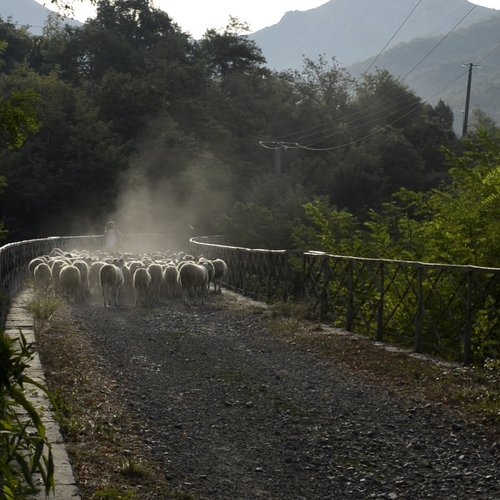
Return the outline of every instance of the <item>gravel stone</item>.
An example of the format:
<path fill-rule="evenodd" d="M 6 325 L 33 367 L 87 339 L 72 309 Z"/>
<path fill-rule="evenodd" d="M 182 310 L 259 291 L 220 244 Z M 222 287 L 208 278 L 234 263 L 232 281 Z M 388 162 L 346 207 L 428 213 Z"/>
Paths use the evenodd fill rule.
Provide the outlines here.
<path fill-rule="evenodd" d="M 500 499 L 499 447 L 485 430 L 472 426 L 443 406 L 408 401 L 388 388 L 371 383 L 343 369 L 335 362 L 269 332 L 270 318 L 243 308 L 228 307 L 227 303 L 236 301 L 234 295 L 226 292 L 222 297 L 212 295 L 205 306 L 188 308 L 177 302 L 146 308 L 128 306 L 105 308 L 95 305 L 73 305 L 73 317 L 81 323 L 93 346 L 107 363 L 111 374 L 118 383 L 117 390 L 128 408 L 152 454 L 163 466 L 165 476 L 174 487 L 179 487 L 200 499 L 413 499 L 436 498 L 459 499 Z"/>

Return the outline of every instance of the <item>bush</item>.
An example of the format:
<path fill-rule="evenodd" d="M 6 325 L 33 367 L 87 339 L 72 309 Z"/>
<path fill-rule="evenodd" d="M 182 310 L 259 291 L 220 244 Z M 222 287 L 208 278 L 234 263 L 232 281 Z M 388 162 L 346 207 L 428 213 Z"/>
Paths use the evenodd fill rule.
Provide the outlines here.
<path fill-rule="evenodd" d="M 32 348 L 28 345 L 21 331 L 19 340 L 12 339 L 0 332 L 0 497 L 8 499 L 22 498 L 26 493 L 35 493 L 37 489 L 34 483 L 34 474 L 40 474 L 47 495 L 54 487 L 54 464 L 50 444 L 47 440 L 45 428 L 37 411 L 25 396 L 26 386 L 33 386 L 48 394 L 47 390 L 39 383 L 29 377 L 24 373 L 28 362 L 33 356 Z"/>

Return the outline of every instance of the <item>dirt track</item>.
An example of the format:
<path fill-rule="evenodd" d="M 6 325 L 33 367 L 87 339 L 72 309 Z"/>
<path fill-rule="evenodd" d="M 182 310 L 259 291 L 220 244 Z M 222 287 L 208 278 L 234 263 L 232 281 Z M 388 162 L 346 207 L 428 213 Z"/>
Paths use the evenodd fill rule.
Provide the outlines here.
<path fill-rule="evenodd" d="M 206 305 L 189 309 L 177 302 L 152 308 L 123 307 L 108 310 L 99 305 L 73 306 L 73 316 L 117 383 L 119 395 L 126 404 L 148 448 L 161 464 L 165 475 L 172 485 L 190 493 L 196 498 L 225 499 L 301 499 L 430 498 L 491 499 L 500 498 L 499 447 L 486 432 L 469 425 L 443 407 L 401 397 L 392 390 L 366 381 L 328 359 L 282 335 L 269 334 L 276 327 L 266 314 L 246 306 L 239 306 L 233 294 L 225 293 L 223 297 L 212 296 Z"/>

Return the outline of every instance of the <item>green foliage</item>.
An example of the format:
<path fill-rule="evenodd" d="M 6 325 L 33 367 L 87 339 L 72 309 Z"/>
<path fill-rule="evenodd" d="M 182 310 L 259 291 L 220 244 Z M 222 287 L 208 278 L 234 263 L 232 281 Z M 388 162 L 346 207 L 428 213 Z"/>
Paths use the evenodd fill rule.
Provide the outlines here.
<path fill-rule="evenodd" d="M 162 186 L 169 193 L 168 204 L 189 207 L 193 225 L 201 232 L 212 230 L 218 221 L 221 228 L 248 246 L 290 247 L 292 229 L 305 218 L 300 206 L 319 196 L 339 210 L 351 213 L 364 223 L 372 210 L 379 210 L 399 188 L 416 191 L 430 189 L 447 178 L 441 144 L 454 152 L 458 144 L 451 129 L 452 111 L 441 101 L 435 107 L 424 103 L 409 88 L 385 70 L 366 76 L 354 85 L 351 76 L 334 61 L 319 55 L 318 60 L 305 59 L 303 70 L 274 73 L 264 67 L 265 60 L 258 46 L 246 36 L 248 26 L 233 17 L 223 30 L 209 29 L 198 42 L 182 32 L 173 20 L 147 0 L 98 0 L 96 17 L 79 28 L 62 27 L 55 19 L 49 19 L 42 36 L 31 39 L 13 26 L 0 24 L 9 42 L 0 87 L 2 94 L 34 92 L 41 97 L 34 105 L 41 126 L 38 135 L 29 137 L 23 150 L 6 154 L 0 161 L 9 184 L 4 196 L 4 216 L 13 240 L 55 232 L 66 235 L 77 224 L 81 228 L 103 219 L 123 198 L 121 190 L 130 186 L 129 178 L 143 177 L 145 186 Z M 282 172 L 287 184 L 297 189 L 283 189 L 281 180 L 270 178 L 274 153 L 258 145 L 265 138 L 283 140 L 293 146 L 282 151 Z M 190 197 L 203 196 L 197 207 Z M 294 148 L 295 143 L 312 149 Z"/>
<path fill-rule="evenodd" d="M 384 203 L 380 211 L 371 210 L 367 221 L 363 223 L 349 212 L 333 210 L 324 199 L 305 205 L 306 223 L 296 225 L 294 232 L 296 246 L 301 249 L 323 250 L 328 253 L 378 258 L 496 267 L 500 266 L 498 251 L 500 247 L 498 224 L 500 217 L 500 163 L 498 130 L 491 134 L 481 130 L 466 144 L 467 150 L 460 156 L 446 152 L 452 184 L 422 194 L 401 188 L 392 202 Z M 465 273 L 458 269 L 444 273 L 427 268 L 419 279 L 416 268 L 404 267 L 394 272 L 386 265 L 385 278 L 391 285 L 384 295 L 384 309 L 389 321 L 385 326 L 387 333 L 400 343 L 411 346 L 417 311 L 417 290 L 421 289 L 422 307 L 425 313 L 420 320 L 421 342 L 427 351 L 439 354 L 445 353 L 453 359 L 459 360 L 463 355 L 462 337 L 467 321 L 465 299 L 470 292 L 470 302 L 475 308 L 471 319 L 472 347 L 476 362 L 498 355 L 500 346 L 494 332 L 499 330 L 495 294 L 497 285 L 492 281 L 486 291 L 482 284 L 488 282 L 488 273 L 475 277 L 468 286 Z M 332 273 L 329 290 L 335 321 L 345 324 L 347 305 L 357 311 L 356 331 L 373 334 L 377 329 L 376 307 L 380 298 L 376 274 L 367 272 L 365 266 L 357 270 L 351 300 L 346 295 L 347 271 L 340 265 Z M 406 340 L 400 336 L 409 331 L 410 335 Z"/>
<path fill-rule="evenodd" d="M 0 100 L 0 151 L 4 149 L 19 149 L 25 142 L 29 134 L 39 131 L 39 125 L 34 110 L 34 104 L 38 97 L 34 92 L 13 92 L 7 97 Z"/>
<path fill-rule="evenodd" d="M 248 25 L 231 16 L 230 21 L 223 31 L 219 32 L 215 29 L 208 29 L 200 41 L 199 48 L 201 57 L 206 61 L 207 69 L 210 77 L 216 80 L 224 81 L 227 77 L 233 73 L 251 73 L 259 69 L 265 60 L 260 50 L 253 41 L 246 38 L 244 33 L 249 31 Z"/>
<path fill-rule="evenodd" d="M 475 139 L 467 144 L 467 150 L 461 157 L 448 153 L 449 172 L 453 182 L 448 188 L 432 191 L 425 202 L 419 206 L 420 212 L 429 214 L 422 224 L 422 236 L 426 241 L 424 258 L 433 261 L 496 267 L 500 267 L 500 260 L 498 252 L 500 245 L 500 235 L 498 231 L 498 222 L 500 218 L 500 131 L 490 135 L 485 132 L 480 132 Z"/>
<path fill-rule="evenodd" d="M 0 483 L 3 493 L 8 498 L 19 498 L 28 492 L 35 493 L 34 475 L 39 473 L 43 481 L 46 495 L 54 488 L 54 464 L 50 444 L 47 440 L 45 428 L 37 411 L 27 399 L 25 394 L 30 385 L 47 393 L 46 389 L 39 383 L 29 377 L 24 373 L 27 366 L 27 362 L 32 355 L 32 351 L 21 332 L 19 341 L 8 338 L 5 334 L 0 334 Z"/>
<path fill-rule="evenodd" d="M 357 255 L 359 251 L 359 247 L 360 227 L 359 223 L 351 213 L 344 211 L 339 211 L 328 206 L 325 200 L 317 199 L 315 202 L 307 203 L 304 207 L 307 219 L 305 224 L 297 225 L 293 233 L 294 242 L 296 247 L 303 250 L 316 250 L 338 255 Z"/>
<path fill-rule="evenodd" d="M 224 233 L 228 243 L 237 246 L 279 249 L 292 247 L 292 242 L 290 236 L 297 220 L 302 217 L 302 205 L 306 199 L 302 187 L 293 185 L 293 180 L 284 176 L 278 177 L 272 174 L 266 174 L 256 179 L 246 191 L 245 197 L 248 201 L 237 201 L 229 212 L 219 218 L 218 225 L 222 233 Z"/>
<path fill-rule="evenodd" d="M 23 92 L 30 88 L 35 89 L 40 98 L 36 104 L 36 112 L 41 124 L 39 133 L 29 138 L 21 150 L 5 154 L 2 160 L 2 169 L 9 181 L 3 202 L 6 223 L 13 238 L 20 239 L 36 235 L 36 228 L 57 218 L 61 219 L 65 211 L 69 217 L 77 215 L 90 219 L 109 209 L 105 200 L 113 197 L 118 174 L 124 163 L 121 149 L 116 137 L 98 117 L 96 109 L 83 92 L 60 80 L 57 72 L 43 77 L 25 67 L 21 67 L 0 81 L 0 89 L 13 89 Z"/>

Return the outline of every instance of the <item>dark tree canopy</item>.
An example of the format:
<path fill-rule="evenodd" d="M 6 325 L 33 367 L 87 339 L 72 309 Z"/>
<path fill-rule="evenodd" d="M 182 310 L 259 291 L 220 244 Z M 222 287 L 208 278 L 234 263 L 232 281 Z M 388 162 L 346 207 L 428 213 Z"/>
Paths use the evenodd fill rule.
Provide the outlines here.
<path fill-rule="evenodd" d="M 380 208 L 398 189 L 425 190 L 450 180 L 441 145 L 455 151 L 460 146 L 452 128 L 453 117 L 447 103 L 427 104 L 386 71 L 369 74 L 357 82 L 333 59 L 305 60 L 302 71 L 273 72 L 267 69 L 260 48 L 246 36 L 247 24 L 234 18 L 223 30 L 208 29 L 199 41 L 182 32 L 173 19 L 148 0 L 96 0 L 97 16 L 79 28 L 62 26 L 57 18 L 49 18 L 42 35 L 35 37 L 7 22 L 0 22 L 0 39 L 6 42 L 4 54 L 0 58 L 0 96 L 4 104 L 17 95 L 24 96 L 16 105 L 28 118 L 31 105 L 39 122 L 39 132 L 23 134 L 24 145 L 19 151 L 3 151 L 0 166 L 8 184 L 2 196 L 3 217 L 13 239 L 74 231 L 97 230 L 109 213 L 118 213 L 129 191 L 152 190 L 163 213 L 172 213 L 172 206 L 189 215 L 190 223 L 200 232 L 222 231 L 249 244 L 290 246 L 293 226 L 305 217 L 303 205 L 318 197 L 365 220 L 371 210 Z M 271 144 L 288 145 L 281 150 L 282 177 L 273 176 L 274 151 Z M 91 221 L 80 227 L 75 221 Z M 5 128 L 0 139 L 5 143 Z"/>

